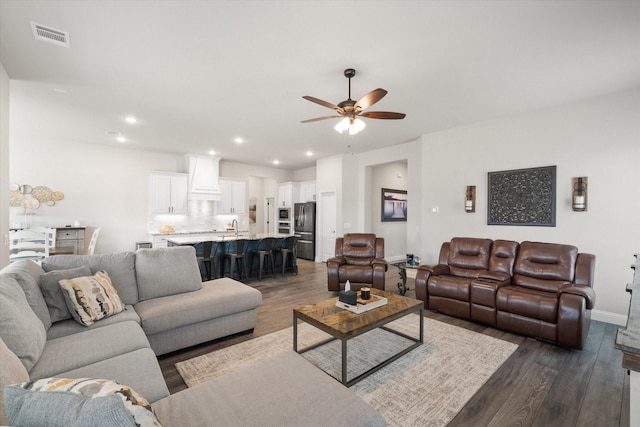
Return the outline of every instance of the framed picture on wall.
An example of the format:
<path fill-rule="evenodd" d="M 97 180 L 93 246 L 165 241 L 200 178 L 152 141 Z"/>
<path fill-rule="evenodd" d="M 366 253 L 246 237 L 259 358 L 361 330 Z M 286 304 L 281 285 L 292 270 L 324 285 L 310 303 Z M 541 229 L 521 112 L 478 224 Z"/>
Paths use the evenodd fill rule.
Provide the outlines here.
<path fill-rule="evenodd" d="M 492 172 L 488 172 L 488 225 L 548 226 L 555 227 L 556 221 L 556 166 L 534 168 Z"/>
<path fill-rule="evenodd" d="M 381 188 L 381 221 L 385 222 L 388 221 L 407 221 L 407 191 Z"/>

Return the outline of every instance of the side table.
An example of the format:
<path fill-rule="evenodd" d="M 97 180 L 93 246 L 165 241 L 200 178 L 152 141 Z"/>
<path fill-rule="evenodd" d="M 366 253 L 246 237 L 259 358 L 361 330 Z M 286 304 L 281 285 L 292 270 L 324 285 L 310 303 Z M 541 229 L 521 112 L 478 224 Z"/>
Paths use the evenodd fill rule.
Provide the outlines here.
<path fill-rule="evenodd" d="M 398 262 L 390 264 L 393 265 L 399 269 L 399 274 L 401 281 L 397 284 L 399 291 L 398 291 L 400 295 L 405 295 L 408 290 L 407 283 L 407 277 L 415 279 L 417 271 L 419 264 L 408 264 L 405 262 Z"/>

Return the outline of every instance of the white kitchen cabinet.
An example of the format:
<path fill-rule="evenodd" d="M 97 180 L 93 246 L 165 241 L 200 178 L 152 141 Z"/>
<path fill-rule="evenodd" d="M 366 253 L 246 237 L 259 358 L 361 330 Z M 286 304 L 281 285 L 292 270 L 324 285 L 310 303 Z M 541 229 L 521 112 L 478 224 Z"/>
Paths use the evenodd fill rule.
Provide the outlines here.
<path fill-rule="evenodd" d="M 228 178 L 220 178 L 219 182 L 221 193 L 221 201 L 218 205 L 218 214 L 236 214 L 234 215 L 245 214 L 247 211 L 247 181 L 245 180 Z"/>
<path fill-rule="evenodd" d="M 293 204 L 296 203 L 299 197 L 300 185 L 296 182 L 285 182 L 278 185 L 278 207 L 293 207 Z"/>
<path fill-rule="evenodd" d="M 316 181 L 305 181 L 300 183 L 300 189 L 298 202 L 302 203 L 309 202 L 316 202 Z"/>
<path fill-rule="evenodd" d="M 206 156 L 186 155 L 187 166 L 189 173 L 189 198 L 192 200 L 220 200 L 220 194 L 221 190 L 219 184 L 218 178 L 219 172 L 219 164 L 220 158 L 216 157 Z"/>
<path fill-rule="evenodd" d="M 161 172 L 150 172 L 149 177 L 149 194 L 150 212 L 154 214 L 166 214 L 170 213 L 177 214 L 186 214 L 187 208 L 188 174 Z"/>

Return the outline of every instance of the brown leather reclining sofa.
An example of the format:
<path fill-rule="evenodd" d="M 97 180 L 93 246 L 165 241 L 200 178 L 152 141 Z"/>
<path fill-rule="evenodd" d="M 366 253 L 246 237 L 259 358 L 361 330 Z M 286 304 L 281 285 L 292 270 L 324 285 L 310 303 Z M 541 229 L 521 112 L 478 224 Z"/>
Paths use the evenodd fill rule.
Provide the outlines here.
<path fill-rule="evenodd" d="M 423 265 L 419 267 L 416 276 L 416 297 L 423 301 L 426 308 L 569 347 L 583 349 L 590 324 L 590 311 L 595 305 L 595 293 L 592 287 L 595 267 L 595 255 L 579 253 L 576 246 L 525 241 L 520 244 L 514 241 L 473 238 L 454 238 L 449 242 L 442 243 L 438 265 L 431 267 Z"/>

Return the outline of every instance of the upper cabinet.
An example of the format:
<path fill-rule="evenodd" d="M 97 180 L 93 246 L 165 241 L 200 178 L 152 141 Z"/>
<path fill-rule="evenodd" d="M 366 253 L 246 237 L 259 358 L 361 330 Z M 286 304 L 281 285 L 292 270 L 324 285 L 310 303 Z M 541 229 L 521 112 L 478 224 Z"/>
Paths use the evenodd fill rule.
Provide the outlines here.
<path fill-rule="evenodd" d="M 149 177 L 149 194 L 150 212 L 157 214 L 167 213 L 182 214 L 186 213 L 187 209 L 188 174 L 160 172 L 150 172 Z"/>
<path fill-rule="evenodd" d="M 220 158 L 208 156 L 185 155 L 189 176 L 189 200 L 220 200 L 221 196 L 221 192 L 219 184 L 219 164 Z"/>
<path fill-rule="evenodd" d="M 220 178 L 219 182 L 221 193 L 221 201 L 218 205 L 217 214 L 245 214 L 247 211 L 247 181 L 242 179 Z"/>
<path fill-rule="evenodd" d="M 299 200 L 298 201 L 302 203 L 307 202 L 316 202 L 316 181 L 306 181 L 304 182 L 300 182 Z"/>
<path fill-rule="evenodd" d="M 278 185 L 278 207 L 293 207 L 293 204 L 298 202 L 299 196 L 299 190 L 300 188 L 299 183 L 293 182 L 285 182 Z"/>

